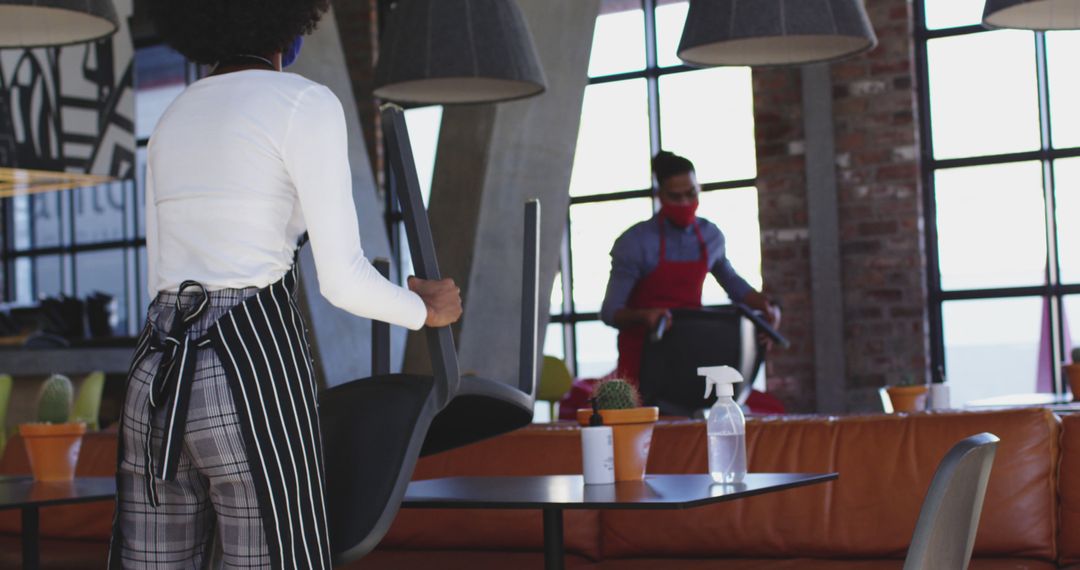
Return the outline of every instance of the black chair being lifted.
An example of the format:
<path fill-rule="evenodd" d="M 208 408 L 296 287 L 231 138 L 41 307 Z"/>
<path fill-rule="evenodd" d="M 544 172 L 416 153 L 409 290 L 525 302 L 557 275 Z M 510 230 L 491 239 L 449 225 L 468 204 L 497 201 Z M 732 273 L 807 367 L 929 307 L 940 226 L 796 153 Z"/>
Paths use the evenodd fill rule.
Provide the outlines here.
<path fill-rule="evenodd" d="M 537 282 L 539 250 L 539 203 L 534 200 L 525 205 L 520 360 L 519 377 L 512 384 L 460 374 L 451 328 L 428 329 L 426 333 L 433 375 L 389 374 L 389 325 L 373 322 L 373 376 L 326 389 L 319 397 L 325 461 L 326 496 L 332 549 L 336 565 L 352 561 L 370 552 L 384 536 L 398 510 L 419 456 L 456 448 L 526 426 L 532 421 L 537 369 Z M 382 113 L 391 171 L 403 215 L 416 275 L 425 279 L 440 279 L 431 232 L 421 196 L 404 116 L 399 108 L 387 106 Z"/>

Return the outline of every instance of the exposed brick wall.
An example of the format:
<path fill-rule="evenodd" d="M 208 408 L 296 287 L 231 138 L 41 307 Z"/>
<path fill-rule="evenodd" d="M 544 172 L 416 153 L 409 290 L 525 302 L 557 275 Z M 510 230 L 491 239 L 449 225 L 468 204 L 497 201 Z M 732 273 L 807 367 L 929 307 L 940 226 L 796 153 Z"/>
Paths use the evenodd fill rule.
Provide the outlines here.
<path fill-rule="evenodd" d="M 848 403 L 854 409 L 865 407 L 878 387 L 910 375 L 926 379 L 929 367 L 926 279 L 918 148 L 911 12 L 907 0 L 868 0 L 867 7 L 880 45 L 868 54 L 831 65 L 841 248 Z M 815 406 L 814 354 L 807 226 L 800 78 L 798 69 L 755 70 L 754 77 L 764 278 L 767 287 L 784 300 L 784 328 L 796 344 L 790 350 L 770 353 L 768 387 L 795 411 L 813 411 Z"/>
<path fill-rule="evenodd" d="M 815 390 L 813 370 L 814 351 L 810 302 L 810 255 L 808 239 L 803 119 L 801 103 L 801 78 L 798 69 L 760 69 L 753 72 L 755 128 L 757 150 L 760 223 L 762 234 L 762 272 L 766 290 L 781 299 L 784 307 L 782 329 L 794 342 L 788 350 L 776 349 L 769 354 L 766 372 L 769 392 L 783 400 L 790 410 L 811 411 L 815 406 Z"/>
<path fill-rule="evenodd" d="M 384 189 L 382 161 L 382 143 L 377 100 L 372 96 L 375 64 L 378 54 L 378 35 L 377 0 L 332 0 L 335 18 L 344 51 L 361 124 L 364 140 L 378 188 Z"/>

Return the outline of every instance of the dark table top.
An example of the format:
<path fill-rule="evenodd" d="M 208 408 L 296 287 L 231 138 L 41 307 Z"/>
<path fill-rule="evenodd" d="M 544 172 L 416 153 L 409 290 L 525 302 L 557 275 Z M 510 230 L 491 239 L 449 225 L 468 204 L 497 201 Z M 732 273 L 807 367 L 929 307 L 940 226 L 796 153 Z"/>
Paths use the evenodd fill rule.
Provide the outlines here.
<path fill-rule="evenodd" d="M 106 500 L 114 498 L 116 493 L 116 481 L 114 477 L 77 477 L 71 482 L 34 482 L 30 476 L 20 476 L 2 475 L 0 479 L 0 510 L 33 506 L 47 506 Z"/>
<path fill-rule="evenodd" d="M 1019 393 L 970 401 L 963 404 L 967 408 L 1003 408 L 1036 406 L 1045 407 L 1060 413 L 1073 413 L 1080 412 L 1080 403 L 1073 400 L 1070 394 L 1061 395 L 1049 393 Z"/>
<path fill-rule="evenodd" d="M 815 474 L 781 473 L 750 473 L 741 484 L 715 484 L 708 474 L 650 474 L 642 481 L 619 482 L 607 485 L 584 485 L 582 475 L 562 475 L 511 477 L 453 477 L 412 482 L 409 486 L 402 506 L 413 508 L 492 508 L 503 509 L 526 508 L 601 509 L 683 509 L 833 480 L 839 476 L 835 473 Z"/>

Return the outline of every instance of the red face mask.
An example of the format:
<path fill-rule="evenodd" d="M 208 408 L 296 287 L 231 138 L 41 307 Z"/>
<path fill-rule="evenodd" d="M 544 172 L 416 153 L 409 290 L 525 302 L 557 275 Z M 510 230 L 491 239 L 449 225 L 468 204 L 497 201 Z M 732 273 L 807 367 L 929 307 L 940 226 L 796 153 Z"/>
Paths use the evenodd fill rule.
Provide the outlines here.
<path fill-rule="evenodd" d="M 660 213 L 672 223 L 679 227 L 686 227 L 692 224 L 696 218 L 696 211 L 699 204 L 697 200 L 689 204 L 681 205 L 674 204 L 661 201 L 661 208 Z"/>

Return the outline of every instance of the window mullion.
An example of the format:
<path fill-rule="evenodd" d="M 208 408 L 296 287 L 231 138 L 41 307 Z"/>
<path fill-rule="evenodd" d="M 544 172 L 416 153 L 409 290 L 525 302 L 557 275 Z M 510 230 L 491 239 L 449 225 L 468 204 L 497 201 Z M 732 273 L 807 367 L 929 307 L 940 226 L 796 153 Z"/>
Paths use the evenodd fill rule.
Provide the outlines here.
<path fill-rule="evenodd" d="M 651 154 L 655 155 L 662 147 L 660 120 L 658 77 L 653 71 L 658 67 L 657 60 L 656 35 L 655 0 L 642 0 L 644 14 L 646 53 L 647 88 L 650 130 L 650 144 Z"/>
<path fill-rule="evenodd" d="M 918 89 L 917 89 L 921 152 L 920 172 L 923 192 L 925 254 L 927 262 L 927 283 L 928 299 L 927 308 L 930 336 L 931 370 L 940 372 L 935 381 L 944 381 L 944 371 L 946 363 L 944 344 L 940 262 L 937 229 L 937 215 L 933 163 L 933 147 L 929 82 L 928 41 L 925 24 L 925 0 L 918 0 L 913 5 L 916 38 L 915 51 Z"/>
<path fill-rule="evenodd" d="M 575 308 L 573 298 L 573 277 L 571 223 L 570 211 L 568 207 L 562 243 L 562 249 L 560 257 L 560 264 L 563 293 L 562 314 L 571 316 L 575 314 Z M 569 368 L 572 375 L 576 377 L 579 369 L 578 362 L 578 353 L 576 339 L 576 326 L 571 318 L 563 327 L 564 341 L 564 360 Z"/>
<path fill-rule="evenodd" d="M 61 291 L 67 293 L 72 296 L 77 296 L 78 286 L 78 276 L 75 270 L 76 262 L 76 254 L 74 251 L 75 246 L 78 241 L 76 231 L 76 218 L 78 213 L 75 206 L 75 194 L 79 190 L 71 190 L 67 192 L 69 204 L 69 236 L 70 242 L 66 244 L 72 253 L 61 256 L 61 275 L 63 276 L 65 271 L 68 271 L 71 277 L 71 288 L 69 292 L 65 290 L 66 283 L 61 283 Z"/>
<path fill-rule="evenodd" d="M 1053 290 L 1060 286 L 1060 265 L 1058 253 L 1055 189 L 1055 182 L 1052 159 L 1042 161 L 1042 170 L 1045 212 L 1045 226 L 1047 249 L 1046 275 L 1048 284 Z M 1049 94 L 1048 66 L 1046 36 L 1045 32 L 1034 32 L 1040 128 L 1041 149 L 1047 153 L 1053 149 Z M 1050 295 L 1047 299 L 1049 312 L 1051 377 L 1055 393 L 1062 394 L 1064 390 L 1061 368 L 1056 364 L 1064 361 L 1064 325 L 1062 311 L 1062 299 L 1059 293 Z"/>

